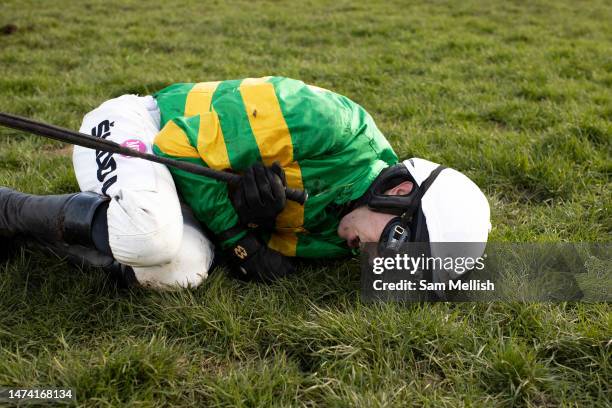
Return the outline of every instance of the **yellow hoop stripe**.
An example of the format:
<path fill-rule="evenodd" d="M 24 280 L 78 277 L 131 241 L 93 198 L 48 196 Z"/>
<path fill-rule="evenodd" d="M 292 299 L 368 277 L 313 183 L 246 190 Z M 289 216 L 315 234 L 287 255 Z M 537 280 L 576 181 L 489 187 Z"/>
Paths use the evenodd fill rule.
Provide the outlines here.
<path fill-rule="evenodd" d="M 287 256 L 295 256 L 297 246 L 298 238 L 296 234 L 292 232 L 286 233 L 280 233 L 276 232 L 271 235 L 270 241 L 269 239 L 268 243 L 268 247 L 281 253 Z"/>
<path fill-rule="evenodd" d="M 301 170 L 298 163 L 294 161 L 291 135 L 285 120 L 272 83 L 266 82 L 268 78 L 264 78 L 249 78 L 241 83 L 240 90 L 249 122 L 260 152 L 263 163 L 269 166 L 275 161 L 279 161 L 280 165 L 284 168 L 288 186 L 299 189 L 303 189 L 303 184 Z M 268 245 L 286 255 L 295 256 L 297 244 L 296 231 L 303 231 L 304 215 L 304 206 L 288 200 L 286 207 L 278 217 L 276 223 L 277 234 L 273 234 Z"/>
<path fill-rule="evenodd" d="M 200 158 L 197 151 L 190 143 L 184 131 L 177 125 L 173 121 L 169 121 L 155 138 L 153 143 L 165 154 L 173 157 Z"/>
<path fill-rule="evenodd" d="M 212 111 L 211 107 L 213 96 L 220 82 L 219 80 L 212 82 L 204 82 L 195 84 L 187 96 L 185 106 L 185 117 L 200 115 L 200 122 L 198 133 L 197 149 L 201 157 L 209 168 L 221 170 L 226 169 L 231 167 L 224 138 L 222 132 L 217 114 Z"/>
<path fill-rule="evenodd" d="M 186 100 L 185 105 L 184 116 L 189 117 L 208 112 L 210 111 L 211 104 L 213 95 L 220 82 L 219 80 L 214 82 L 204 82 L 195 84 L 188 94 Z"/>
<path fill-rule="evenodd" d="M 230 169 L 231 166 L 224 138 L 217 113 L 213 111 L 200 114 L 200 123 L 198 133 L 198 141 L 197 148 L 200 155 L 205 162 L 210 168 L 219 170 Z"/>

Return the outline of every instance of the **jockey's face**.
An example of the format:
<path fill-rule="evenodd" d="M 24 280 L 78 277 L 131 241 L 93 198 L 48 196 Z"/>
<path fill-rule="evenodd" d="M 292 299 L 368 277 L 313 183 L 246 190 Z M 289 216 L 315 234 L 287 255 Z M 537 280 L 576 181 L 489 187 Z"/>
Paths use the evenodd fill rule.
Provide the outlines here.
<path fill-rule="evenodd" d="M 366 206 L 362 206 L 355 209 L 343 217 L 338 227 L 337 232 L 339 236 L 347 241 L 347 245 L 352 248 L 358 248 L 361 242 L 378 242 L 385 227 L 388 223 L 396 215 L 382 213 L 373 211 Z M 410 181 L 406 181 L 391 189 L 384 193 L 388 195 L 407 195 L 412 189 L 413 185 Z"/>

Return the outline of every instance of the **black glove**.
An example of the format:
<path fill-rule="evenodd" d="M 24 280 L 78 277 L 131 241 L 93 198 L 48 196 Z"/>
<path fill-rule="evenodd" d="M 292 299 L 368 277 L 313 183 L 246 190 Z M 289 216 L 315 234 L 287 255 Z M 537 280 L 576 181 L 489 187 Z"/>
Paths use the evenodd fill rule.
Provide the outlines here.
<path fill-rule="evenodd" d="M 246 281 L 255 281 L 268 283 L 280 278 L 285 277 L 293 273 L 295 270 L 289 259 L 280 253 L 269 248 L 258 240 L 251 232 L 246 235 L 229 248 L 225 250 L 230 266 L 230 271 L 235 278 Z"/>
<path fill-rule="evenodd" d="M 285 192 L 286 182 L 284 171 L 276 161 L 271 167 L 265 167 L 260 162 L 247 169 L 242 177 L 240 182 L 230 194 L 230 198 L 239 218 L 241 224 L 253 228 L 260 226 L 271 231 L 274 227 L 276 218 L 286 205 L 286 196 Z"/>

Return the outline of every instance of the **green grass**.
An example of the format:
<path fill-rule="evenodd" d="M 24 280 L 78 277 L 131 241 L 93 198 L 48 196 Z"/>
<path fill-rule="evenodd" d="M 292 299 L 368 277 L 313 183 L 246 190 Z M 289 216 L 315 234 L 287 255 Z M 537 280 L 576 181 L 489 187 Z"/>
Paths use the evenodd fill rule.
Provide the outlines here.
<path fill-rule="evenodd" d="M 0 36 L 0 109 L 77 129 L 84 114 L 105 100 L 128 92 L 146 94 L 174 82 L 213 80 L 275 74 L 298 78 L 349 96 L 369 110 L 402 159 L 418 155 L 462 170 L 483 187 L 492 204 L 493 241 L 609 241 L 612 228 L 611 150 L 612 130 L 612 8 L 607 1 L 468 2 L 351 2 L 347 1 L 263 2 L 182 1 L 151 4 L 135 1 L 3 1 L 0 5 L 0 27 L 13 23 L 18 30 Z M 54 385 L 75 388 L 79 404 L 90 406 L 161 406 L 176 405 L 232 406 L 303 405 L 346 406 L 559 406 L 610 406 L 612 315 L 609 304 L 439 304 L 431 305 L 363 304 L 359 295 L 359 266 L 356 260 L 302 266 L 299 277 L 267 287 L 233 282 L 220 269 L 201 288 L 173 293 L 157 293 L 143 290 L 121 291 L 106 282 L 100 270 L 80 270 L 23 248 L 9 261 L 0 263 L 0 384 L 14 386 Z M 60 144 L 0 128 L 0 184 L 33 193 L 64 193 L 78 190 L 67 148 Z"/>

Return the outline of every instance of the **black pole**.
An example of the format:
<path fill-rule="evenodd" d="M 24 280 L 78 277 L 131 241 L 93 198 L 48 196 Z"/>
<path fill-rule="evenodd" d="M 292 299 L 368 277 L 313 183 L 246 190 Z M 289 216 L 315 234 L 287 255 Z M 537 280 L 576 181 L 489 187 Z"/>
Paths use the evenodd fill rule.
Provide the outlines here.
<path fill-rule="evenodd" d="M 184 170 L 191 173 L 204 176 L 234 185 L 238 183 L 241 176 L 233 173 L 217 170 L 191 163 L 153 155 L 124 147 L 112 141 L 100 138 L 22 117 L 0 112 L 0 125 L 60 141 L 84 147 L 112 153 L 118 153 L 126 156 L 135 157 Z M 303 205 L 308 197 L 305 191 L 286 187 L 286 198 Z"/>

